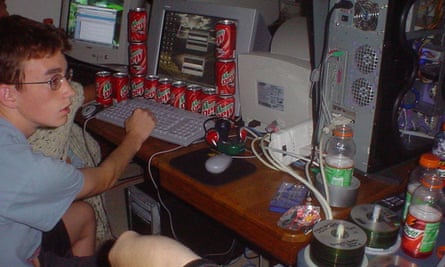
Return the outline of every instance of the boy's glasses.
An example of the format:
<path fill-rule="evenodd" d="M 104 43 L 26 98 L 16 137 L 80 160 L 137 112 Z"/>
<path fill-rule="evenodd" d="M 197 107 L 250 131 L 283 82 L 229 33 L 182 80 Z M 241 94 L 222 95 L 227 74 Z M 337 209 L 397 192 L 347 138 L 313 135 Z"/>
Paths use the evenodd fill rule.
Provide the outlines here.
<path fill-rule="evenodd" d="M 62 84 L 64 80 L 71 81 L 71 80 L 73 73 L 71 69 L 67 71 L 67 72 L 64 76 L 59 74 L 53 76 L 50 80 L 46 81 L 38 82 L 28 82 L 16 83 L 17 85 L 34 84 L 48 84 L 51 90 L 55 91 L 61 88 Z"/>

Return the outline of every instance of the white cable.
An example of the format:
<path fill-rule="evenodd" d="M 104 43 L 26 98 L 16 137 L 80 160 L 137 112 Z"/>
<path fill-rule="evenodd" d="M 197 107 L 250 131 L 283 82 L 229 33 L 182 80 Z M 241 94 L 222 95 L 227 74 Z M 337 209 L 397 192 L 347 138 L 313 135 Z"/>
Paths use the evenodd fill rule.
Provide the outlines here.
<path fill-rule="evenodd" d="M 300 175 L 295 171 L 289 167 L 280 162 L 274 155 L 271 155 L 278 165 L 281 165 L 282 169 L 281 170 L 287 173 L 302 183 L 313 193 L 320 204 L 321 205 L 326 217 L 326 219 L 332 219 L 332 211 L 328 203 L 322 194 L 312 185 L 303 177 Z"/>
<path fill-rule="evenodd" d="M 174 229 L 172 215 L 165 203 L 164 203 L 160 194 L 159 188 L 155 180 L 154 179 L 153 174 L 151 170 L 151 162 L 153 158 L 159 155 L 169 153 L 177 150 L 181 148 L 183 148 L 183 146 L 178 146 L 171 149 L 166 150 L 154 153 L 150 157 L 147 164 L 147 168 L 150 179 L 151 180 L 153 185 L 156 190 L 159 201 L 162 206 L 166 211 L 168 215 L 169 219 L 171 232 L 174 239 L 178 240 Z"/>
<path fill-rule="evenodd" d="M 330 200 L 330 198 L 329 191 L 325 174 L 323 152 L 324 151 L 323 149 L 324 143 L 323 145 L 324 137 L 323 139 L 324 134 L 322 134 L 320 138 L 319 155 L 320 168 L 321 180 L 325 193 L 326 200 L 329 204 Z"/>
<path fill-rule="evenodd" d="M 322 207 L 325 213 L 326 217 L 326 219 L 332 219 L 332 211 L 328 203 L 322 194 L 310 183 L 303 177 L 301 176 L 294 170 L 288 166 L 284 164 L 272 154 L 270 154 L 270 157 L 274 164 L 276 164 L 277 168 L 287 173 L 305 185 L 312 191 Z M 266 149 L 265 147 L 265 152 L 268 151 L 267 147 Z"/>

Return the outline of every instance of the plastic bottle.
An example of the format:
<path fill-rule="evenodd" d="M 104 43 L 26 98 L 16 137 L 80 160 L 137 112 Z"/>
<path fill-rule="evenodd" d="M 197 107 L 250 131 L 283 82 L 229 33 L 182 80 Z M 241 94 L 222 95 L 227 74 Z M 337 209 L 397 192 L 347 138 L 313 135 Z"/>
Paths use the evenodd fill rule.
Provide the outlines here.
<path fill-rule="evenodd" d="M 437 133 L 434 140 L 434 144 L 432 149 L 432 153 L 440 158 L 440 163 L 438 169 L 439 175 L 441 178 L 445 186 L 445 121 L 441 126 L 441 130 Z"/>
<path fill-rule="evenodd" d="M 420 186 L 422 177 L 433 174 L 437 174 L 437 170 L 439 165 L 439 157 L 431 153 L 425 153 L 420 156 L 418 165 L 414 168 L 410 174 L 409 179 L 407 186 L 405 198 L 404 208 L 402 213 L 402 217 L 403 221 L 405 220 L 411 200 L 412 195 L 415 190 Z"/>
<path fill-rule="evenodd" d="M 422 178 L 421 184 L 413 193 L 407 216 L 403 228 L 401 248 L 408 255 L 415 258 L 425 258 L 431 255 L 435 246 L 439 232 L 440 225 L 442 217 L 442 213 L 439 204 L 442 194 L 442 182 L 438 175 L 427 175 Z"/>
<path fill-rule="evenodd" d="M 328 141 L 326 147 L 325 170 L 326 179 L 330 184 L 340 186 L 350 186 L 353 174 L 354 166 L 354 161 L 353 159 L 356 151 L 356 147 L 353 138 L 353 131 L 351 127 L 347 125 L 338 125 L 333 131 L 333 136 Z"/>

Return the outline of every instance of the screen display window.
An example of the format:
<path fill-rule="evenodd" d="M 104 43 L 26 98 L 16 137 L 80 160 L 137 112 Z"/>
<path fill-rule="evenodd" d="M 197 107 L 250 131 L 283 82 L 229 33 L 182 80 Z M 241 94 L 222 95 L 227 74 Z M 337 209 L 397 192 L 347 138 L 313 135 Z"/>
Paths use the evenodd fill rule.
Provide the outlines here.
<path fill-rule="evenodd" d="M 215 29 L 216 23 L 224 18 L 214 17 L 176 12 L 172 11 L 166 11 L 164 19 L 158 66 L 158 75 L 163 76 L 171 77 L 175 79 L 211 86 L 215 86 L 215 65 L 216 61 L 215 54 L 216 45 L 215 38 L 216 34 Z"/>
<path fill-rule="evenodd" d="M 67 35 L 72 39 L 81 41 L 92 42 L 117 47 L 119 46 L 120 29 L 121 27 L 123 12 L 123 0 L 72 0 L 70 3 Z"/>

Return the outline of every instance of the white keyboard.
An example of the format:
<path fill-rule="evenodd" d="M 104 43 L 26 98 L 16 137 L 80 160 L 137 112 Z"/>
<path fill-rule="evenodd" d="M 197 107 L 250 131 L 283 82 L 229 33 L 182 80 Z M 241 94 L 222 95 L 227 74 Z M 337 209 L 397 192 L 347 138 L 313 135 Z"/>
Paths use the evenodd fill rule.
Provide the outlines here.
<path fill-rule="evenodd" d="M 95 118 L 123 128 L 125 120 L 131 115 L 134 109 L 139 108 L 150 109 L 156 117 L 157 123 L 151 134 L 154 137 L 171 143 L 183 146 L 187 146 L 196 141 L 203 138 L 205 135 L 204 123 L 209 118 L 204 115 L 176 108 L 172 106 L 155 102 L 155 101 L 142 98 L 133 98 L 113 105 L 96 114 Z"/>

